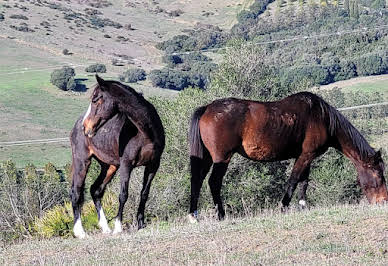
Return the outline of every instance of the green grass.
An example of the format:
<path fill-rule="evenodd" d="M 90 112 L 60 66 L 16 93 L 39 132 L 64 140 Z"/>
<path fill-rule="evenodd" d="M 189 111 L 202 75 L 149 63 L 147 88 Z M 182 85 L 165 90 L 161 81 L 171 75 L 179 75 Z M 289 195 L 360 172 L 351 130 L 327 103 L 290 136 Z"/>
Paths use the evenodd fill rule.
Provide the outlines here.
<path fill-rule="evenodd" d="M 152 224 L 142 231 L 127 231 L 118 236 L 105 236 L 99 233 L 90 236 L 84 240 L 56 238 L 45 240 L 26 240 L 20 244 L 12 245 L 0 251 L 0 263 L 5 264 L 67 264 L 76 263 L 81 265 L 90 264 L 174 264 L 214 264 L 218 265 L 233 264 L 244 265 L 249 264 L 280 265 L 284 264 L 313 265 L 356 265 L 360 264 L 377 265 L 384 265 L 388 259 L 388 242 L 386 238 L 388 223 L 386 217 L 388 206 L 360 205 L 335 206 L 324 208 L 315 208 L 308 211 L 299 212 L 291 211 L 285 215 L 275 211 L 267 211 L 254 217 L 230 218 L 220 223 L 210 216 L 204 216 L 199 224 L 190 225 L 183 219 L 172 223 Z"/>
<path fill-rule="evenodd" d="M 386 80 L 375 80 L 377 81 L 361 83 L 357 84 L 354 84 L 350 86 L 345 88 L 345 90 L 351 91 L 370 92 L 380 92 L 386 94 L 388 94 L 388 81 Z"/>

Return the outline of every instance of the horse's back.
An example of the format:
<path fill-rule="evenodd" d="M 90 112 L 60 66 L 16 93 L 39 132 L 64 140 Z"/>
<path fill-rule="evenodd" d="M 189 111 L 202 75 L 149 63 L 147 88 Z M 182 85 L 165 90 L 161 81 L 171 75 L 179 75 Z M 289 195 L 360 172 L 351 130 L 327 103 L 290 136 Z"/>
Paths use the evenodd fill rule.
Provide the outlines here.
<path fill-rule="evenodd" d="M 209 151 L 214 161 L 225 161 L 225 158 L 229 159 L 234 152 L 238 152 L 244 156 L 254 160 L 263 161 L 279 160 L 297 157 L 303 150 L 312 147 L 311 150 L 323 145 L 327 138 L 326 133 L 327 129 L 321 119 L 321 115 L 320 98 L 314 94 L 305 92 L 292 95 L 281 100 L 272 102 L 262 102 L 229 98 L 217 100 L 208 105 L 199 122 L 200 129 L 202 140 L 205 146 Z"/>

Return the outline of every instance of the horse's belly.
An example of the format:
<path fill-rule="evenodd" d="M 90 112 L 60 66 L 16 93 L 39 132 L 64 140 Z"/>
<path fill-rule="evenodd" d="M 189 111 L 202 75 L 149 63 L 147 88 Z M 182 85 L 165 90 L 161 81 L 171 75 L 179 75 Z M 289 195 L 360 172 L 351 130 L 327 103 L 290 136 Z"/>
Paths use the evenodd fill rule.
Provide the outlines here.
<path fill-rule="evenodd" d="M 255 160 L 261 161 L 262 160 L 270 160 L 274 159 L 274 155 L 273 148 L 269 145 L 264 143 L 256 142 L 243 142 L 243 149 L 248 158 Z"/>

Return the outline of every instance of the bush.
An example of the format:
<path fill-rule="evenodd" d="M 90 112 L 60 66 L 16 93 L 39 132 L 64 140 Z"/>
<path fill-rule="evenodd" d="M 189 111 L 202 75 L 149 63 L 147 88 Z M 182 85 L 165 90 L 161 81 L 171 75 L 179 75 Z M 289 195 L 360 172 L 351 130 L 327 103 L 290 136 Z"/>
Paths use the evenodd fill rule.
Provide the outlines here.
<path fill-rule="evenodd" d="M 86 72 L 95 73 L 106 73 L 106 66 L 104 64 L 100 64 L 96 63 L 96 64 L 91 65 L 86 68 L 85 70 Z"/>
<path fill-rule="evenodd" d="M 3 21 L 4 19 L 4 15 L 0 13 L 0 21 Z"/>
<path fill-rule="evenodd" d="M 65 48 L 66 49 L 63 49 L 62 53 L 65 55 L 69 55 L 70 54 L 69 50 Z"/>
<path fill-rule="evenodd" d="M 32 226 L 34 234 L 44 238 L 48 238 L 56 236 L 71 237 L 73 228 L 73 212 L 71 202 L 66 202 L 62 205 L 58 205 L 48 211 L 41 217 L 35 219 Z M 81 217 L 83 226 L 86 231 L 91 231 L 99 229 L 98 224 L 98 218 L 93 201 L 87 201 L 82 208 L 82 215 Z M 108 191 L 104 196 L 102 203 L 103 210 L 107 217 L 113 219 L 117 213 L 118 209 L 118 203 L 116 195 Z M 113 220 L 110 225 L 112 228 L 113 224 Z"/>
<path fill-rule="evenodd" d="M 366 75 L 372 75 L 383 74 L 387 73 L 388 69 L 388 67 L 384 64 L 383 60 L 380 56 L 373 54 L 369 54 L 371 55 L 367 55 L 360 58 L 356 61 L 357 72 L 359 76 Z"/>
<path fill-rule="evenodd" d="M 29 165 L 22 171 L 17 170 L 14 163 L 10 161 L 3 163 L 0 167 L 0 231 L 3 239 L 9 240 L 16 239 L 23 236 L 27 236 L 32 234 L 31 223 L 35 217 L 42 217 L 45 212 L 54 206 L 61 205 L 68 196 L 68 184 L 52 164 L 47 164 L 43 173 L 39 172 L 33 165 Z"/>
<path fill-rule="evenodd" d="M 54 85 L 61 89 L 66 91 L 75 89 L 76 85 L 75 81 L 74 80 L 75 72 L 73 68 L 64 66 L 62 69 L 59 69 L 55 70 L 51 73 L 51 77 L 50 82 Z"/>
<path fill-rule="evenodd" d="M 119 76 L 119 80 L 123 82 L 134 83 L 138 81 L 145 80 L 146 78 L 146 72 L 142 69 L 129 69 L 120 75 Z"/>
<path fill-rule="evenodd" d="M 11 15 L 10 18 L 15 19 L 28 20 L 28 17 L 24 16 L 25 15 L 21 15 L 13 14 L 15 15 Z"/>
<path fill-rule="evenodd" d="M 150 72 L 149 78 L 151 81 L 153 86 L 175 90 L 181 90 L 187 87 L 188 85 L 189 75 L 183 71 L 173 70 L 167 69 L 164 69 L 160 70 L 154 70 Z"/>

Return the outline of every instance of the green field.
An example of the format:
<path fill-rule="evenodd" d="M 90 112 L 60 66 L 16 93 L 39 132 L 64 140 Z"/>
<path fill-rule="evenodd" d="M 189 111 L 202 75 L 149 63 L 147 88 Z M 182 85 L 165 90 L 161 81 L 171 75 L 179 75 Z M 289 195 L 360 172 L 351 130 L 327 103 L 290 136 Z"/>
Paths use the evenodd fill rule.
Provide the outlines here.
<path fill-rule="evenodd" d="M 218 222 L 209 214 L 204 216 L 199 224 L 188 225 L 186 220 L 182 218 L 172 223 L 152 224 L 140 231 L 130 230 L 118 236 L 94 234 L 83 240 L 58 238 L 35 240 L 27 240 L 20 244 L 10 246 L 0 251 L 0 261 L 3 265 L 16 264 L 74 264 L 81 265 L 100 264 L 157 265 L 265 265 L 386 265 L 388 258 L 388 243 L 387 238 L 388 222 L 386 218 L 388 206 L 360 205 L 333 206 L 324 208 L 316 208 L 301 212 L 291 211 L 285 215 L 275 211 L 266 211 L 254 217 L 236 218 L 229 218 L 222 222 Z"/>
<path fill-rule="evenodd" d="M 38 49 L 24 46 L 7 40 L 0 39 L 0 56 L 5 64 L 0 64 L 0 142 L 5 142 L 68 137 L 73 125 L 80 115 L 87 109 L 90 91 L 76 93 L 61 91 L 50 83 L 50 75 L 53 70 L 62 67 L 68 60 L 63 61 L 63 57 L 46 57 L 44 62 L 41 57 L 47 56 L 44 52 Z M 42 144 L 0 147 L 0 162 L 11 159 L 20 167 L 24 167 L 28 162 L 40 167 L 51 161 L 58 167 L 62 167 L 71 161 L 71 154 L 69 142 Z M 171 97 L 177 92 L 154 88 L 146 82 L 133 86 L 147 96 Z M 86 74 L 83 67 L 75 67 L 76 77 L 84 87 L 89 88 L 95 84 L 94 74 Z M 101 76 L 110 79 L 117 79 L 117 73 L 108 73 Z"/>

